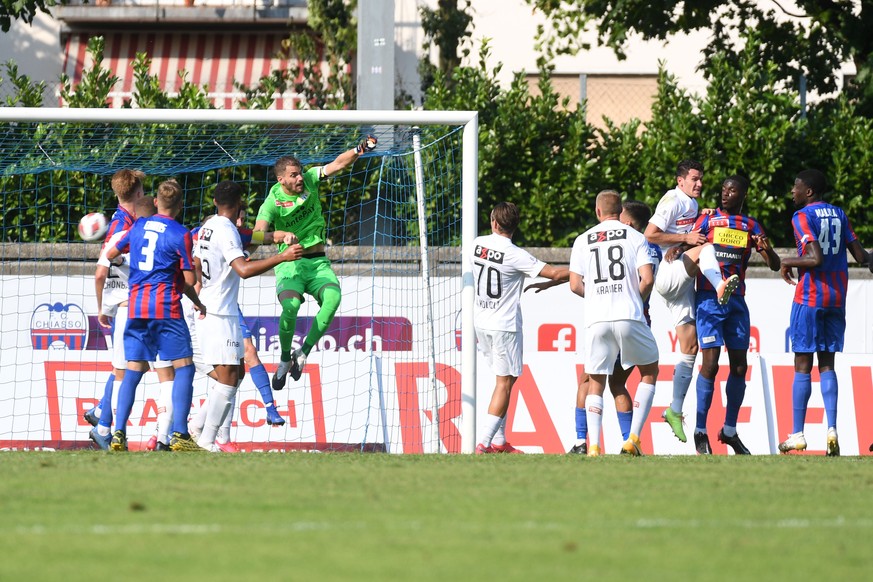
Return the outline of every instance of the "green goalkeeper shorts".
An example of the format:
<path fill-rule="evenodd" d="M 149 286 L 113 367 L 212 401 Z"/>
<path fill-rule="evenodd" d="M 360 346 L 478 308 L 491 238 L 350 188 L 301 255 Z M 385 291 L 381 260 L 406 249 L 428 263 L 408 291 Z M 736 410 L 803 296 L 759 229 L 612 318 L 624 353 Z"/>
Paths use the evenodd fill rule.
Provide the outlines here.
<path fill-rule="evenodd" d="M 302 258 L 298 260 L 280 264 L 275 269 L 277 279 L 276 284 L 277 296 L 286 291 L 293 291 L 302 296 L 306 294 L 318 299 L 317 293 L 326 285 L 331 284 L 339 286 L 339 281 L 332 269 L 329 259 L 323 256 L 314 258 Z"/>

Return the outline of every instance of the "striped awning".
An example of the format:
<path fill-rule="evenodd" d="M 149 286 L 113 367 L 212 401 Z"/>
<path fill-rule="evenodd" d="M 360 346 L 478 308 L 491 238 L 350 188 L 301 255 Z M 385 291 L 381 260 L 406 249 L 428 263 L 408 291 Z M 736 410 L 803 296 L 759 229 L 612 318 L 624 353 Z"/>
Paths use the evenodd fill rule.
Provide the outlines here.
<path fill-rule="evenodd" d="M 276 69 L 285 69 L 289 64 L 287 60 L 278 58 L 282 40 L 288 36 L 278 33 L 181 33 L 176 32 L 132 33 L 106 33 L 103 66 L 120 79 L 110 95 L 111 107 L 121 107 L 125 100 L 131 100 L 135 80 L 132 67 L 137 52 L 145 52 L 151 59 L 150 74 L 159 79 L 162 89 L 170 95 L 176 95 L 184 82 L 179 72 L 187 72 L 184 80 L 199 86 L 206 85 L 210 97 L 217 108 L 232 109 L 244 95 L 234 87 L 234 80 L 249 86 L 255 86 L 259 79 Z M 73 33 L 66 39 L 64 70 L 75 86 L 81 79 L 84 69 L 92 67 L 94 61 L 86 51 L 89 33 Z M 276 98 L 274 109 L 294 109 L 299 99 L 297 93 L 288 92 Z"/>

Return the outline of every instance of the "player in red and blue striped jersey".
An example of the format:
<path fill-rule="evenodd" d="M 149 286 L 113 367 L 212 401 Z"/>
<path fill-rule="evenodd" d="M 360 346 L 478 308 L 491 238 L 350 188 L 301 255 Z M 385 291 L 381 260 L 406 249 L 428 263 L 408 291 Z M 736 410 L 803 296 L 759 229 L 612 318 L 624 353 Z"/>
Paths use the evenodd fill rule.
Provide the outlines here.
<path fill-rule="evenodd" d="M 847 250 L 859 263 L 866 264 L 872 271 L 871 257 L 858 240 L 844 211 L 822 200 L 828 186 L 824 173 L 808 168 L 798 174 L 791 192 L 793 201 L 797 209 L 792 220 L 798 256 L 782 260 L 782 276 L 785 281 L 796 286 L 790 319 L 790 335 L 795 364 L 793 388 L 793 432 L 778 446 L 781 452 L 806 449 L 807 445 L 803 432 L 808 401 L 811 393 L 811 374 L 814 353 L 818 355 L 818 367 L 828 426 L 827 441 L 827 456 L 839 456 L 839 447 L 836 427 L 838 392 L 837 376 L 834 369 L 835 353 L 842 351 L 846 324 L 845 307 L 848 277 Z M 798 276 L 796 282 L 793 277 L 793 268 L 797 268 Z"/>
<path fill-rule="evenodd" d="M 712 454 L 707 433 L 706 423 L 714 391 L 714 383 L 719 367 L 718 361 L 722 347 L 727 347 L 729 361 L 729 373 L 725 388 L 727 398 L 724 424 L 718 435 L 720 441 L 732 447 L 736 454 L 751 454 L 737 435 L 736 425 L 746 388 L 747 354 L 750 343 L 750 315 L 745 300 L 745 276 L 752 250 L 757 250 L 771 270 L 779 271 L 780 259 L 770 245 L 763 228 L 755 219 L 741 213 L 750 183 L 743 177 L 735 175 L 724 180 L 721 195 L 721 208 L 698 217 L 693 230 L 699 231 L 714 248 L 722 278 L 738 277 L 738 283 L 727 301 L 719 301 L 717 290 L 703 273 L 697 275 L 696 313 L 698 342 L 702 353 L 702 365 L 697 380 L 697 416 L 694 442 L 698 454 Z"/>
<path fill-rule="evenodd" d="M 125 252 L 129 252 L 130 267 L 128 313 L 128 323 L 124 334 L 125 354 L 128 364 L 117 402 L 116 427 L 111 444 L 112 450 L 127 450 L 126 425 L 131 412 L 136 389 L 143 375 L 149 368 L 148 362 L 158 358 L 172 362 L 175 373 L 172 392 L 173 410 L 173 436 L 170 443 L 171 451 L 199 450 L 188 433 L 187 420 L 192 401 L 194 368 L 191 338 L 182 313 L 181 294 L 188 296 L 203 318 L 206 310 L 194 291 L 195 276 L 193 270 L 191 233 L 174 218 L 182 210 L 183 191 L 174 179 L 159 184 L 156 199 L 158 213 L 151 218 L 137 220 L 132 227 L 106 254 L 110 260 Z"/>
<path fill-rule="evenodd" d="M 144 195 L 143 180 L 146 174 L 137 170 L 123 169 L 116 172 L 111 179 L 111 187 L 118 201 L 118 206 L 112 216 L 103 243 L 104 247 L 110 239 L 117 233 L 129 229 L 135 221 L 135 205 Z M 111 424 L 111 403 L 112 395 L 123 378 L 123 373 L 117 374 L 113 372 L 108 378 L 104 388 L 104 393 L 99 404 L 95 407 L 84 413 L 85 420 L 93 426 L 97 426 L 103 410 L 109 410 L 109 420 Z M 104 286 L 107 276 L 107 272 L 98 265 L 95 274 L 95 287 L 100 294 Z M 115 313 L 98 314 L 98 316 L 105 315 L 112 317 Z"/>

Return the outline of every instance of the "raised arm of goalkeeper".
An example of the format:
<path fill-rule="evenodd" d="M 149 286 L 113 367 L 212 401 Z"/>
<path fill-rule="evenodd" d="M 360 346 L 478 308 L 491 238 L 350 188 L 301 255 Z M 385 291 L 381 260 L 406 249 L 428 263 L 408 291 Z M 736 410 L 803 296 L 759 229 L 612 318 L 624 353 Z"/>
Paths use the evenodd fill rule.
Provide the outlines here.
<path fill-rule="evenodd" d="M 363 154 L 375 150 L 377 143 L 377 138 L 371 135 L 367 135 L 357 146 L 340 154 L 337 158 L 323 167 L 323 177 L 329 177 L 340 172 L 352 164 Z"/>

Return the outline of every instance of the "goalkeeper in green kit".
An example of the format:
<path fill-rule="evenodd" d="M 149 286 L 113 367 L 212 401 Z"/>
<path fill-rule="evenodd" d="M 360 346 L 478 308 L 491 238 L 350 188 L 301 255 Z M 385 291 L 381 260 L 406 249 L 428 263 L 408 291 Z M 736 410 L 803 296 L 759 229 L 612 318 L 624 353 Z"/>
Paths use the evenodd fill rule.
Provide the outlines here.
<path fill-rule="evenodd" d="M 325 241 L 326 225 L 318 189 L 320 180 L 336 174 L 354 163 L 362 153 L 375 150 L 377 139 L 368 135 L 359 145 L 337 156 L 335 160 L 323 166 L 314 167 L 304 172 L 300 161 L 296 157 L 284 156 L 275 161 L 274 168 L 277 182 L 270 190 L 257 215 L 253 239 L 258 238 L 258 231 L 266 231 L 271 224 L 273 229 L 292 233 L 304 248 L 302 259 L 275 266 L 277 296 L 281 307 L 279 326 L 280 363 L 272 380 L 272 388 L 277 391 L 284 388 L 288 373 L 296 381 L 301 377 L 307 356 L 326 331 L 337 311 L 341 300 L 341 292 L 338 280 L 325 253 Z M 319 309 L 300 349 L 291 350 L 298 312 L 304 300 L 304 294 L 308 294 L 318 302 Z M 279 252 L 283 251 L 289 240 L 293 243 L 294 239 L 287 239 L 284 243 L 278 243 Z"/>

